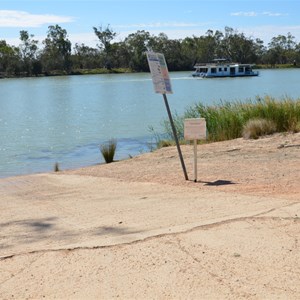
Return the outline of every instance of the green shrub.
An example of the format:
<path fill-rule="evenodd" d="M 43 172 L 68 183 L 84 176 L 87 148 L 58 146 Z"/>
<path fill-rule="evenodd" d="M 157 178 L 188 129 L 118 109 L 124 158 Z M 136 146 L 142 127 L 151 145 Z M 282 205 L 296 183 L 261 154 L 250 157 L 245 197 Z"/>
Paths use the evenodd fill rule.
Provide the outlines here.
<path fill-rule="evenodd" d="M 100 146 L 100 150 L 106 163 L 110 163 L 113 162 L 116 150 L 117 144 L 116 140 L 112 139 L 106 143 Z"/>
<path fill-rule="evenodd" d="M 194 117 L 201 117 L 206 119 L 207 128 L 208 134 L 208 139 L 212 141 L 217 141 L 233 139 L 240 137 L 242 133 L 243 121 L 243 117 L 240 113 L 240 103 L 221 102 L 219 105 L 209 106 L 205 106 L 201 103 L 196 105 L 190 110 L 185 114 L 185 118 L 189 118 L 193 109 L 197 113 L 193 113 Z"/>
<path fill-rule="evenodd" d="M 54 172 L 59 172 L 60 171 L 59 166 L 60 165 L 56 162 L 54 166 Z"/>
<path fill-rule="evenodd" d="M 300 131 L 300 98 L 295 100 L 287 97 L 277 100 L 269 96 L 265 96 L 264 98 L 258 97 L 254 100 L 248 100 L 244 102 L 239 101 L 231 102 L 221 102 L 215 105 L 206 105 L 199 103 L 192 106 L 187 109 L 183 116 L 179 116 L 175 113 L 174 121 L 177 132 L 180 139 L 183 137 L 183 123 L 185 118 L 205 118 L 207 126 L 208 138 L 209 141 L 219 141 L 233 139 L 243 136 L 244 127 L 249 120 L 258 119 L 263 119 L 272 122 L 276 128 L 276 132 L 296 132 Z M 172 131 L 169 123 L 166 119 L 163 124 L 165 132 L 164 136 L 172 139 Z"/>

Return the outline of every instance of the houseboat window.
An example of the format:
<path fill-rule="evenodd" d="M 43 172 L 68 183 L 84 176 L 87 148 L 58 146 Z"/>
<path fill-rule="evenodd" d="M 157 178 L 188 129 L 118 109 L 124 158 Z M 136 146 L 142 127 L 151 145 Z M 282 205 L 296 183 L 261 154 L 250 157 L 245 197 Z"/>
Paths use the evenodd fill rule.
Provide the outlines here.
<path fill-rule="evenodd" d="M 225 73 L 227 70 L 226 66 L 224 69 Z"/>
<path fill-rule="evenodd" d="M 243 67 L 239 67 L 239 73 L 243 73 L 244 72 L 244 68 Z"/>
<path fill-rule="evenodd" d="M 216 73 L 216 68 L 211 68 L 211 73 Z"/>
<path fill-rule="evenodd" d="M 222 68 L 219 68 L 219 72 L 223 71 L 222 70 Z"/>

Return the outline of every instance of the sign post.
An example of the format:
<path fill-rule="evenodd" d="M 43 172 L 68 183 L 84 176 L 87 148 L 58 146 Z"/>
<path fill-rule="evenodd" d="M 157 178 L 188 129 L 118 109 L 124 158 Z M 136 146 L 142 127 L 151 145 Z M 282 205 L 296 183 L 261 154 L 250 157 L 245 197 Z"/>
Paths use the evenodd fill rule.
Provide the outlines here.
<path fill-rule="evenodd" d="M 179 143 L 176 130 L 168 102 L 166 94 L 173 94 L 172 90 L 171 83 L 169 76 L 167 65 L 163 54 L 151 52 L 147 52 L 147 58 L 150 70 L 152 76 L 152 80 L 155 92 L 163 95 L 163 97 L 168 115 L 176 145 L 184 175 L 186 181 L 188 180 L 188 176 Z"/>
<path fill-rule="evenodd" d="M 187 140 L 193 140 L 194 142 L 194 182 L 197 182 L 197 140 L 206 139 L 206 120 L 203 118 L 194 118 L 192 119 L 185 119 L 184 124 L 184 138 Z"/>

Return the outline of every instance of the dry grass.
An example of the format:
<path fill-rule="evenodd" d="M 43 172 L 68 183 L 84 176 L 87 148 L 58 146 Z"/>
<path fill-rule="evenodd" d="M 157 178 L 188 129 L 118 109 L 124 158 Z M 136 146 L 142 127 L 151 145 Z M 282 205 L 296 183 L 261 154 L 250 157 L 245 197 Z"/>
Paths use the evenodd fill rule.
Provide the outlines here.
<path fill-rule="evenodd" d="M 276 126 L 274 122 L 270 120 L 262 119 L 252 119 L 247 121 L 243 128 L 243 137 L 247 139 L 256 139 L 262 136 L 275 133 L 276 131 Z"/>

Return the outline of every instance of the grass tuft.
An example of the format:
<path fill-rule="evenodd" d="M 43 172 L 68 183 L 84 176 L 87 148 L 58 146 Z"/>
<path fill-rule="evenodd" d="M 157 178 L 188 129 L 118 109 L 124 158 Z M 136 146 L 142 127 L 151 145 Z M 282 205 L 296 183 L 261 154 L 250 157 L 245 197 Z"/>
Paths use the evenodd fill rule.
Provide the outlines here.
<path fill-rule="evenodd" d="M 106 163 L 110 163 L 114 161 L 114 157 L 115 155 L 117 144 L 116 140 L 112 139 L 106 143 L 100 146 L 100 150 L 104 159 Z"/>
<path fill-rule="evenodd" d="M 54 166 L 54 172 L 59 172 L 60 171 L 59 166 L 60 165 L 56 162 Z"/>
<path fill-rule="evenodd" d="M 276 126 L 274 122 L 270 120 L 262 119 L 250 119 L 252 120 L 248 120 L 243 129 L 243 137 L 247 139 L 257 139 L 261 136 L 272 134 L 276 132 Z"/>

